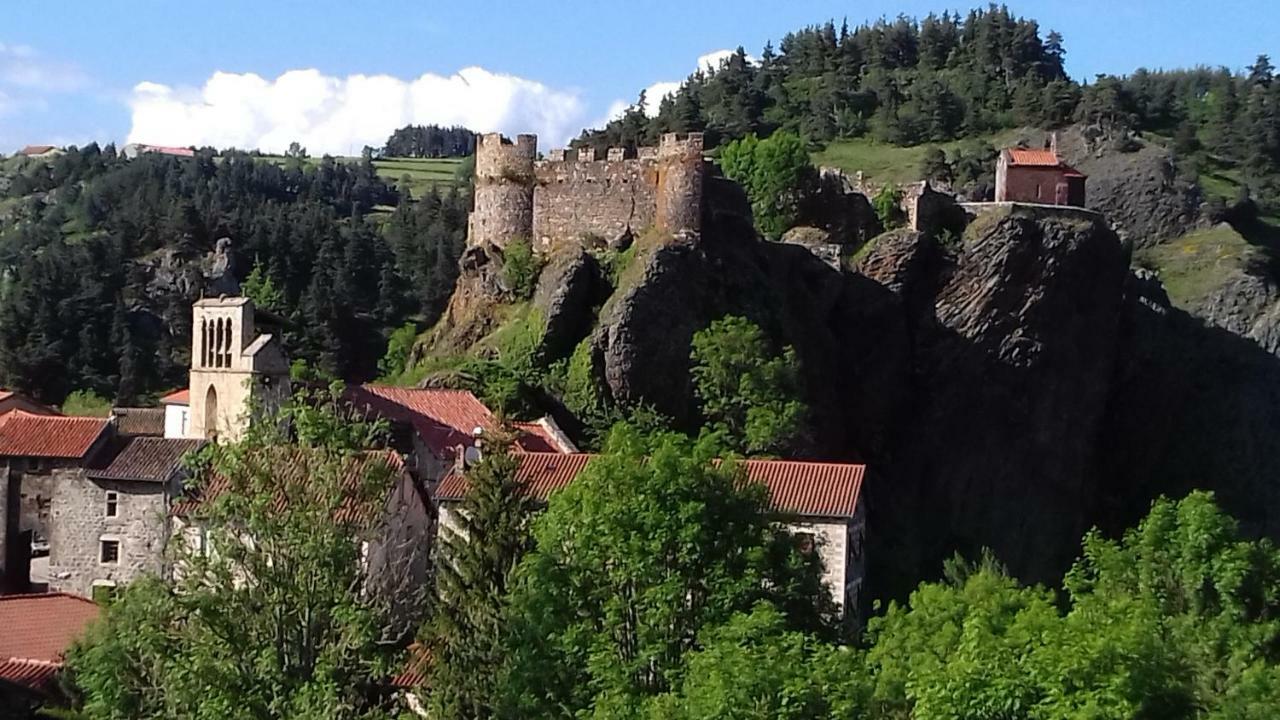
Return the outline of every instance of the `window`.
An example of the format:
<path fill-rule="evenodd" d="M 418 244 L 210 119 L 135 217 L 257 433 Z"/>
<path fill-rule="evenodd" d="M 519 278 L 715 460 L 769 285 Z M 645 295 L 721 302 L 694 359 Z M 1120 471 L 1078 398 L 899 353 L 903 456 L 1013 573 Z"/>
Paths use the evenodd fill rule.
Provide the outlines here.
<path fill-rule="evenodd" d="M 815 536 L 811 533 L 800 532 L 795 534 L 795 539 L 797 548 L 802 554 L 807 555 L 812 554 L 816 547 Z"/>
<path fill-rule="evenodd" d="M 116 517 L 118 513 L 118 494 L 114 491 L 106 491 L 106 508 L 105 513 L 106 517 Z"/>
<path fill-rule="evenodd" d="M 115 539 L 102 539 L 100 542 L 100 563 L 105 564 L 118 564 L 120 556 L 120 541 Z"/>
<path fill-rule="evenodd" d="M 115 598 L 117 594 L 117 588 L 115 584 L 108 581 L 102 581 L 93 583 L 91 595 L 94 602 L 100 605 L 109 605 Z"/>

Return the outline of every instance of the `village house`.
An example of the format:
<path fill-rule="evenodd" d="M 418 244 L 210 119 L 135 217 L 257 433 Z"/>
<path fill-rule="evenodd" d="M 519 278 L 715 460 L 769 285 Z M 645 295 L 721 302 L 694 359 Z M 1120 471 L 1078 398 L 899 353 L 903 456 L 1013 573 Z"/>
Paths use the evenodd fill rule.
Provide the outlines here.
<path fill-rule="evenodd" d="M 52 145 L 27 145 L 15 154 L 31 158 L 52 158 L 64 154 L 64 151 Z"/>
<path fill-rule="evenodd" d="M 393 444 L 406 458 L 412 472 L 430 486 L 442 478 L 477 441 L 477 436 L 497 430 L 499 422 L 488 408 L 469 391 L 432 388 L 404 388 L 373 384 L 348 387 L 345 398 L 355 410 L 367 416 L 384 420 L 391 424 Z M 533 422 L 516 422 L 511 425 L 517 435 L 514 449 L 519 452 L 576 453 L 578 449 L 549 416 Z"/>
<path fill-rule="evenodd" d="M 148 436 L 117 436 L 85 467 L 56 472 L 50 523 L 49 588 L 101 600 L 143 573 L 162 573 L 165 546 L 169 536 L 169 505 L 182 491 L 185 456 L 198 450 L 206 441 L 195 439 L 171 439 Z"/>
<path fill-rule="evenodd" d="M 1014 202 L 1084 207 L 1086 199 L 1085 191 L 1086 176 L 1065 163 L 1058 154 L 1056 136 L 1052 137 L 1049 147 L 1043 149 L 1007 148 L 1001 152 L 997 161 L 995 202 Z"/>
<path fill-rule="evenodd" d="M 408 471 L 401 456 L 393 450 L 373 450 L 351 454 L 342 461 L 338 483 L 341 487 L 353 488 L 385 471 L 389 479 L 383 501 L 368 504 L 344 503 L 335 514 L 334 520 L 352 528 L 352 541 L 361 543 L 369 591 L 388 599 L 397 618 L 409 618 L 417 609 L 430 572 L 430 542 L 433 536 L 434 515 L 428 495 Z M 203 514 L 229 487 L 228 478 L 211 471 L 209 475 L 193 479 L 194 489 L 175 502 L 169 512 L 172 519 L 171 540 L 181 539 L 187 548 L 198 553 L 215 552 Z M 282 489 L 281 504 L 289 503 L 287 488 L 306 482 L 327 460 L 321 453 L 298 449 L 249 463 L 271 468 Z M 181 574 L 181 566 L 171 570 Z"/>
<path fill-rule="evenodd" d="M 26 717 L 22 710 L 29 710 L 48 702 L 61 703 L 64 699 L 59 680 L 66 652 L 100 614 L 99 605 L 82 598 L 62 593 L 41 593 L 0 597 L 0 651 L 0 707 L 17 717 Z"/>
<path fill-rule="evenodd" d="M 37 402 L 23 394 L 13 391 L 0 389 L 0 416 L 14 410 L 21 410 L 31 414 L 44 415 L 60 415 L 55 409 Z"/>
<path fill-rule="evenodd" d="M 68 472 L 77 472 L 86 466 L 93 455 L 106 444 L 113 434 L 111 422 L 105 418 L 89 418 L 31 414 L 23 410 L 14 410 L 0 417 L 0 491 L 0 520 L 3 526 L 0 535 L 0 590 L 23 593 L 29 585 L 32 548 L 47 549 L 51 531 L 51 511 L 59 477 Z"/>
<path fill-rule="evenodd" d="M 194 150 L 188 147 L 175 147 L 151 145 L 138 143 L 129 143 L 122 147 L 121 152 L 125 158 L 133 160 L 144 154 L 159 154 L 177 157 L 194 157 L 195 153 Z"/>
<path fill-rule="evenodd" d="M 865 571 L 864 543 L 866 511 L 860 493 L 866 466 L 858 464 L 847 464 L 755 459 L 739 461 L 746 481 L 765 485 L 769 495 L 769 508 L 778 523 L 794 534 L 802 547 L 817 550 L 823 562 L 825 582 L 831 590 L 833 601 L 843 612 L 857 613 Z M 553 493 L 566 486 L 587 466 L 594 456 L 590 454 L 516 453 L 519 462 L 516 478 L 538 502 L 545 503 Z M 455 471 L 445 476 L 436 489 L 435 496 L 439 509 L 439 527 L 456 527 L 453 515 L 469 488 L 465 472 Z"/>

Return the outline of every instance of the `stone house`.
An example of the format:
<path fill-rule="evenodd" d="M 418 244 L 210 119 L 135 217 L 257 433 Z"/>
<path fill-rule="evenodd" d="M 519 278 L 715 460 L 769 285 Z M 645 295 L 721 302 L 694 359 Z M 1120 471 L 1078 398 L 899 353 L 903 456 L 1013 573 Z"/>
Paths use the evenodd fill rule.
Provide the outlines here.
<path fill-rule="evenodd" d="M 824 565 L 824 580 L 832 594 L 832 600 L 842 612 L 857 613 L 865 574 L 864 546 L 866 515 L 861 489 L 865 471 L 865 465 L 775 460 L 742 460 L 740 466 L 746 482 L 763 484 L 768 489 L 770 510 L 778 523 L 794 534 L 803 546 L 819 553 Z M 569 484 L 588 464 L 594 456 L 589 454 L 518 453 L 519 465 L 516 476 L 537 500 L 544 502 L 555 492 Z M 439 507 L 439 527 L 456 527 L 453 515 L 469 487 L 464 472 L 451 472 L 439 484 L 434 495 Z"/>
<path fill-rule="evenodd" d="M 405 458 L 411 472 L 430 487 L 453 467 L 477 441 L 477 431 L 482 435 L 497 429 L 498 421 L 490 410 L 469 391 L 432 388 L 405 388 L 373 384 L 348 387 L 344 399 L 358 412 L 390 422 L 395 447 Z M 521 452 L 575 453 L 578 449 L 549 416 L 536 421 L 512 423 L 517 434 L 515 450 Z"/>
<path fill-rule="evenodd" d="M 428 494 L 409 472 L 401 456 L 390 449 L 352 453 L 344 462 L 340 484 L 351 489 L 382 471 L 390 471 L 383 501 L 369 505 L 344 502 L 335 514 L 335 520 L 351 527 L 353 542 L 360 542 L 366 565 L 368 589 L 388 599 L 403 618 L 415 617 L 430 571 L 430 542 L 434 534 L 434 518 Z M 228 490 L 229 480 L 212 471 L 206 476 L 192 480 L 190 491 L 173 503 L 171 511 L 170 541 L 178 539 L 197 552 L 218 552 L 211 542 L 208 525 L 203 516 L 210 504 Z M 286 489 L 306 481 L 313 471 L 312 458 L 322 461 L 322 456 L 298 448 L 279 458 L 270 458 L 266 464 L 274 469 L 282 490 L 279 500 L 282 506 L 290 501 Z M 172 571 L 180 574 L 183 568 L 175 567 Z"/>
<path fill-rule="evenodd" d="M 997 161 L 995 202 L 1015 202 L 1083 207 L 1086 200 L 1085 192 L 1086 176 L 1062 161 L 1057 152 L 1056 143 L 1045 149 L 1007 148 L 1001 152 Z"/>
<path fill-rule="evenodd" d="M 97 598 L 145 573 L 163 573 L 164 551 L 169 535 L 169 509 L 171 500 L 181 492 L 185 457 L 203 446 L 204 440 L 139 436 L 116 438 L 84 468 L 57 470 L 51 516 L 49 580 L 51 589 Z"/>
<path fill-rule="evenodd" d="M 44 547 L 51 537 L 51 509 L 61 474 L 80 471 L 114 435 L 112 423 L 107 418 L 68 417 L 57 415 L 35 415 L 22 410 L 14 410 L 0 417 L 0 558 L 0 591 L 25 591 L 29 583 L 30 561 L 33 547 Z"/>

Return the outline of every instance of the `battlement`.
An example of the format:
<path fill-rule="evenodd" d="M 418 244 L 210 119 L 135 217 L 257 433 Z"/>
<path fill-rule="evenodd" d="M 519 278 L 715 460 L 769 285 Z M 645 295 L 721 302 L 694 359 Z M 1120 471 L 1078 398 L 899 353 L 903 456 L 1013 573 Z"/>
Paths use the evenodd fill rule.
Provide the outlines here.
<path fill-rule="evenodd" d="M 658 158 L 663 159 L 673 158 L 688 159 L 701 159 L 704 149 L 704 134 L 699 132 L 685 134 L 677 133 L 666 133 L 661 136 L 658 148 Z"/>
<path fill-rule="evenodd" d="M 520 135 L 514 144 L 497 134 L 484 135 L 477 141 L 475 207 L 472 214 L 468 242 L 473 245 L 489 243 L 501 246 L 512 237 L 529 237 L 540 252 L 582 237 L 612 238 L 656 227 L 673 233 L 699 230 L 704 174 L 702 133 L 669 134 L 663 136 L 658 146 L 631 148 L 613 147 L 600 154 L 592 147 L 549 149 L 544 160 L 536 160 L 536 135 Z"/>

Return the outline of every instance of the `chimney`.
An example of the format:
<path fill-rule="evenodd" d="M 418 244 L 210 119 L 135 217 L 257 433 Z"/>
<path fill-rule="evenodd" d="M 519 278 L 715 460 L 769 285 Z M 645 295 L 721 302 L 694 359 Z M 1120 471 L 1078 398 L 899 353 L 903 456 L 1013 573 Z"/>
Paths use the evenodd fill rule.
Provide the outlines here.
<path fill-rule="evenodd" d="M 1049 144 L 1049 148 L 1057 157 L 1058 151 L 1058 134 L 1056 130 L 1050 134 Z"/>

